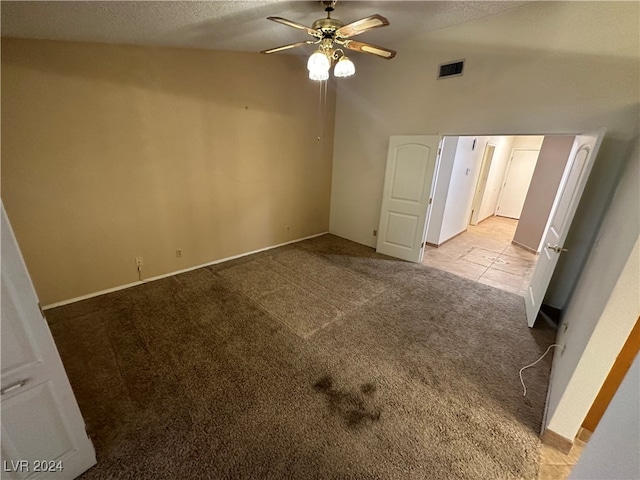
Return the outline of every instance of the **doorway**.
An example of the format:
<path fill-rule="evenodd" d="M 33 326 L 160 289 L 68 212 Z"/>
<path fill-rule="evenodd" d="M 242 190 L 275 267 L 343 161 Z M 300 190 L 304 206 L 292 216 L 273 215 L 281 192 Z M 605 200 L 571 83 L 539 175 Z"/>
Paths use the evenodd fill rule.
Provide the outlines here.
<path fill-rule="evenodd" d="M 423 264 L 443 270 L 520 295 L 525 295 L 538 259 L 542 239 L 561 178 L 574 141 L 575 136 L 558 136 L 523 135 L 519 136 L 446 136 L 443 140 L 434 189 L 430 222 L 427 229 Z"/>
<path fill-rule="evenodd" d="M 517 220 L 498 216 L 491 216 L 477 225 L 469 225 L 467 230 L 439 247 L 426 245 L 422 264 L 434 268 L 461 276 L 470 280 L 523 296 L 526 292 L 538 259 L 538 255 L 513 244 L 512 240 L 517 226 Z"/>
<path fill-rule="evenodd" d="M 468 231 L 472 216 L 472 208 L 478 188 L 482 160 L 489 141 L 499 142 L 505 162 L 496 162 L 498 147 L 493 153 L 483 197 L 474 202 L 480 204 L 478 221 L 497 216 L 498 202 L 507 184 L 507 167 L 501 172 L 495 165 L 512 165 L 516 149 L 529 150 L 534 148 L 521 144 L 533 141 L 540 145 L 535 167 L 511 169 L 533 171 L 525 199 L 511 243 L 532 253 L 543 252 L 524 295 L 529 326 L 533 326 L 560 254 L 566 250 L 563 244 L 603 136 L 603 131 L 575 136 L 508 136 L 488 137 L 420 136 L 422 143 L 415 143 L 412 136 L 394 136 L 397 146 L 391 141 L 388 155 L 377 248 L 377 252 L 389 254 L 382 249 L 387 245 L 402 246 L 406 255 L 390 255 L 416 262 L 423 261 L 427 245 L 439 248 L 445 243 Z M 404 160 L 399 161 L 398 152 L 404 148 L 411 148 L 413 153 Z M 502 184 L 492 189 L 488 188 L 493 171 Z M 396 200 L 406 207 L 411 206 L 411 211 L 401 212 L 390 203 Z M 425 166 L 426 176 L 409 167 L 414 163 Z M 393 216 L 402 218 L 402 222 L 386 222 Z M 436 140 L 441 137 L 433 163 Z M 506 247 L 493 252 L 503 255 Z M 425 225 L 424 230 L 418 229 L 418 225 Z M 527 211 L 527 222 L 522 221 Z M 397 168 L 403 163 L 407 168 Z M 503 155 L 511 149 L 511 155 Z M 458 255 L 457 261 L 466 255 Z M 419 150 L 424 153 L 414 155 Z"/>
<path fill-rule="evenodd" d="M 478 226 L 484 221 L 495 216 L 507 217 L 515 221 L 516 228 L 510 241 L 516 237 L 517 228 L 526 200 L 527 195 L 545 136 L 448 136 L 443 138 L 443 146 L 438 169 L 431 217 L 426 236 L 426 244 L 433 247 L 439 247 L 468 230 L 470 226 Z M 521 246 L 535 253 L 539 245 L 539 239 L 530 239 L 526 235 L 523 241 L 515 241 Z M 545 225 L 538 226 L 538 236 L 542 236 Z M 530 222 L 530 214 L 524 220 L 525 225 Z"/>

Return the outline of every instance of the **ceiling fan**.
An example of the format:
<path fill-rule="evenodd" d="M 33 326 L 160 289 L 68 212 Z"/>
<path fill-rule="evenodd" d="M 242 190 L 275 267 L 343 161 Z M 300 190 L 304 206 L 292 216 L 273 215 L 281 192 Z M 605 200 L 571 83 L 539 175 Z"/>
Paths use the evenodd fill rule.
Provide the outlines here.
<path fill-rule="evenodd" d="M 310 79 L 320 81 L 328 79 L 330 66 L 335 60 L 334 77 L 347 77 L 355 74 L 355 66 L 340 47 L 389 59 L 393 58 L 397 54 L 393 50 L 350 39 L 371 29 L 390 25 L 387 19 L 377 14 L 346 24 L 337 19 L 330 17 L 338 0 L 321 1 L 325 8 L 328 17 L 317 20 L 309 27 L 296 22 L 279 17 L 267 17 L 267 19 L 288 26 L 305 31 L 315 39 L 303 41 L 262 51 L 261 53 L 270 54 L 305 45 L 317 45 L 318 49 L 310 56 L 307 65 Z"/>

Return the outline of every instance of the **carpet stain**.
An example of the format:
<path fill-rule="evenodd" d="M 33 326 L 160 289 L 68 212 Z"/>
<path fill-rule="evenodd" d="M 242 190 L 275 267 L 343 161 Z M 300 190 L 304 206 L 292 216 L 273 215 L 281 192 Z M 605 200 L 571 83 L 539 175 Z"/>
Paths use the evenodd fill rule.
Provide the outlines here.
<path fill-rule="evenodd" d="M 362 393 L 369 396 L 373 396 L 374 395 L 376 391 L 376 387 L 374 384 L 370 383 L 366 383 L 362 385 L 360 389 Z"/>
<path fill-rule="evenodd" d="M 319 392 L 324 394 L 327 400 L 329 411 L 333 414 L 342 418 L 346 425 L 351 428 L 356 428 L 364 425 L 368 422 L 376 422 L 380 420 L 381 411 L 372 404 L 372 399 L 376 392 L 376 386 L 371 383 L 365 383 L 360 386 L 360 391 L 356 393 L 334 387 L 334 382 L 331 376 L 327 375 L 322 377 L 314 384 L 314 388 Z"/>

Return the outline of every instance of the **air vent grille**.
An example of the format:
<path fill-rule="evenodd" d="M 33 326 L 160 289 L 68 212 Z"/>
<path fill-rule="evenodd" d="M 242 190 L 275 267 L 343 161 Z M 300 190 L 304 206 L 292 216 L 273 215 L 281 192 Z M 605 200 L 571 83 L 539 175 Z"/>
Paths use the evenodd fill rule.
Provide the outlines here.
<path fill-rule="evenodd" d="M 440 65 L 439 70 L 438 78 L 443 78 L 455 76 L 461 76 L 463 73 L 464 64 L 464 60 L 454 62 Z"/>

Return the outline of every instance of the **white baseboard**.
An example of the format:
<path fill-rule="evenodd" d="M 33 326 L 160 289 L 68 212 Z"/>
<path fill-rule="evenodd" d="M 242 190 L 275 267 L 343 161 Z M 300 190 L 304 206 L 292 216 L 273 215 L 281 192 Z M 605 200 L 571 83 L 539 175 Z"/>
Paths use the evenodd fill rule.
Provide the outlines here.
<path fill-rule="evenodd" d="M 66 305 L 87 299 L 114 292 L 140 285 L 190 271 L 209 266 L 261 252 L 281 247 L 287 245 L 318 237 L 330 233 L 328 232 L 323 232 L 301 238 L 275 245 L 236 255 L 220 259 L 203 264 L 149 278 L 144 280 L 122 285 L 92 293 L 53 303 L 42 307 L 43 310 L 46 310 Z"/>

